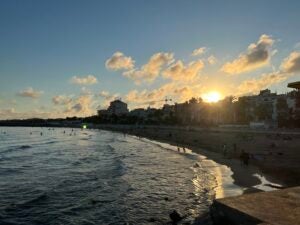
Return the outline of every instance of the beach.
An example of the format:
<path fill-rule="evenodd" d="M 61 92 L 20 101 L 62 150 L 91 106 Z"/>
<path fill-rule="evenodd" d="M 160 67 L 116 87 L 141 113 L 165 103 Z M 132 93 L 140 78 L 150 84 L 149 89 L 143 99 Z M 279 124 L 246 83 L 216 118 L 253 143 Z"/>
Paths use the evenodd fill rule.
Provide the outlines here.
<path fill-rule="evenodd" d="M 107 129 L 116 131 L 169 143 L 179 147 L 180 151 L 183 151 L 183 147 L 191 149 L 194 152 L 204 155 L 218 163 L 230 167 L 233 173 L 232 176 L 235 184 L 245 188 L 245 192 L 252 192 L 257 190 L 257 187 L 267 190 L 282 189 L 280 188 L 291 187 L 299 185 L 300 179 L 300 152 L 297 148 L 300 144 L 300 133 L 286 131 L 270 132 L 262 130 L 258 131 L 252 130 L 222 129 L 215 129 L 183 127 L 131 126 L 113 126 L 101 126 L 102 129 Z M 240 157 L 242 151 L 249 153 L 249 165 L 245 165 L 241 162 Z M 224 145 L 226 145 L 226 152 L 224 153 Z M 267 179 L 270 183 L 265 183 Z"/>

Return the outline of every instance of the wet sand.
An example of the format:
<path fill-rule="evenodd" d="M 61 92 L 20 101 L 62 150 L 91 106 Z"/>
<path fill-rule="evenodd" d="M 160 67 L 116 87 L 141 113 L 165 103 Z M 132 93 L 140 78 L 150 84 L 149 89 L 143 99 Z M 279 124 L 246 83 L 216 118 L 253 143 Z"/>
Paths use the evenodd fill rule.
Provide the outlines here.
<path fill-rule="evenodd" d="M 102 128 L 126 133 L 155 140 L 169 143 L 173 145 L 179 146 L 181 151 L 183 151 L 183 147 L 188 148 L 195 152 L 205 156 L 220 164 L 228 166 L 233 172 L 232 176 L 235 184 L 244 188 L 245 192 L 255 192 L 258 188 L 262 190 L 273 190 L 278 188 L 289 187 L 300 185 L 300 133 L 282 132 L 265 132 L 267 131 L 254 132 L 251 130 L 232 130 L 210 129 L 199 129 L 201 130 L 166 127 L 147 127 L 107 126 Z M 248 166 L 242 164 L 240 160 L 240 155 L 242 150 L 250 154 L 250 160 Z M 223 145 L 226 144 L 226 154 L 223 153 Z M 236 143 L 236 149 L 233 147 Z M 267 179 L 269 182 L 264 181 Z"/>

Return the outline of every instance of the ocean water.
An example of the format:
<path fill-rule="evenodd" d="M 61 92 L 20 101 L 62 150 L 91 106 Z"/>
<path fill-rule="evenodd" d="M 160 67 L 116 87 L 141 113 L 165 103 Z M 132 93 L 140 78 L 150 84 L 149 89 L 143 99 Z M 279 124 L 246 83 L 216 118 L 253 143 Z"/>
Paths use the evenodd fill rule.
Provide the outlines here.
<path fill-rule="evenodd" d="M 176 147 L 132 136 L 100 130 L 85 130 L 65 128 L 14 128 L 0 127 L 0 224 L 15 225 L 76 225 L 121 224 L 170 224 L 169 213 L 176 210 L 186 217 L 180 224 L 193 224 L 197 219 L 202 218 L 208 213 L 209 207 L 215 195 L 217 181 L 212 169 L 216 164 L 205 164 L 204 158 L 190 152 L 179 153 Z M 206 221 L 199 224 L 207 224 L 210 222 Z"/>

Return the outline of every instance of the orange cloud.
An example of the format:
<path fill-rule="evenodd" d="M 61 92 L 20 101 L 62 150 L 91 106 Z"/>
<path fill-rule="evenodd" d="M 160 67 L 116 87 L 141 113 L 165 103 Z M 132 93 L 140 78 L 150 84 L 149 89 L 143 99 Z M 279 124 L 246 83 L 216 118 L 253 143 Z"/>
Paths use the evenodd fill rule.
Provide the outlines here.
<path fill-rule="evenodd" d="M 290 54 L 287 58 L 286 57 L 281 65 L 281 69 L 286 72 L 289 73 L 291 73 L 300 72 L 300 52 L 297 52 L 295 51 L 291 53 Z"/>
<path fill-rule="evenodd" d="M 151 82 L 155 80 L 158 76 L 163 66 L 166 65 L 170 64 L 173 60 L 173 54 L 171 53 L 167 53 L 162 52 L 154 54 L 151 58 L 150 58 L 148 62 L 139 69 L 135 69 L 124 72 L 123 75 L 133 80 L 138 84 L 142 82 Z"/>
<path fill-rule="evenodd" d="M 200 71 L 204 68 L 204 64 L 202 60 L 194 61 L 193 61 L 186 65 L 185 66 L 181 60 L 178 60 L 177 62 L 171 65 L 166 69 L 162 72 L 162 73 L 165 78 L 169 78 L 173 80 L 190 80 L 194 79 L 198 74 L 199 76 Z"/>
<path fill-rule="evenodd" d="M 268 64 L 269 63 L 270 55 L 270 49 L 274 42 L 274 40 L 269 36 L 265 34 L 261 35 L 257 43 L 253 43 L 248 46 L 248 49 L 246 53 L 242 53 L 239 57 L 231 62 L 227 62 L 222 66 L 221 71 L 233 75 L 251 71 L 264 66 Z"/>

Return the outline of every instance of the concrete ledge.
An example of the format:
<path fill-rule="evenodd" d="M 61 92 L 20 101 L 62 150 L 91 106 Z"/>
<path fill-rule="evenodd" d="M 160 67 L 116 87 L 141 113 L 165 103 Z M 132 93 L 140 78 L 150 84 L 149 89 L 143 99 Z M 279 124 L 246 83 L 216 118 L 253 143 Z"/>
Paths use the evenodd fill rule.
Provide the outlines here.
<path fill-rule="evenodd" d="M 252 225 L 256 224 L 284 225 L 293 225 L 300 224 L 300 187 L 295 187 L 276 191 L 268 192 L 262 192 L 251 194 L 246 194 L 239 196 L 215 200 L 211 208 L 211 215 L 215 225 Z"/>

